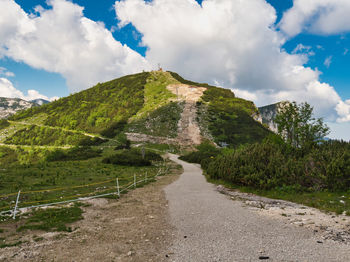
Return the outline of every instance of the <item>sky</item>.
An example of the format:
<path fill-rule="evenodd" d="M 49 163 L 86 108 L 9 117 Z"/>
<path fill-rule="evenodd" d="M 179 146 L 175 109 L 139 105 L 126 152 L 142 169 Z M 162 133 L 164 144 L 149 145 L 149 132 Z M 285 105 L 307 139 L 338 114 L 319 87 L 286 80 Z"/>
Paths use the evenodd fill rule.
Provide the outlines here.
<path fill-rule="evenodd" d="M 102 82 L 128 74 L 157 69 L 159 62 L 164 69 L 177 72 L 187 79 L 214 84 L 231 89 L 239 96 L 253 101 L 259 106 L 286 100 L 311 103 L 317 117 L 322 117 L 331 128 L 330 138 L 350 140 L 350 15 L 350 0 L 202 0 L 147 0 L 99 0 L 0 0 L 0 96 L 27 99 L 43 98 L 51 100 L 77 92 Z"/>

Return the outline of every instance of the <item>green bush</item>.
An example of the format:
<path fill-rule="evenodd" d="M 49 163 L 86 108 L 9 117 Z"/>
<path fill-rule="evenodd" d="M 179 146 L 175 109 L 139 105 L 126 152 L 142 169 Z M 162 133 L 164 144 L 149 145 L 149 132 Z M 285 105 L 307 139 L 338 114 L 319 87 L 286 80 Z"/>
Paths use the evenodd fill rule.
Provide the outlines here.
<path fill-rule="evenodd" d="M 324 142 L 311 148 L 303 148 L 295 149 L 285 144 L 281 144 L 279 140 L 267 139 L 264 143 L 249 145 L 236 150 L 231 153 L 219 156 L 209 163 L 205 169 L 212 179 L 221 179 L 239 186 L 245 186 L 257 189 L 266 190 L 285 188 L 291 188 L 306 191 L 317 191 L 321 190 L 340 191 L 347 191 L 350 186 L 350 147 L 349 143 L 338 141 L 334 141 Z"/>
<path fill-rule="evenodd" d="M 112 164 L 128 166 L 150 166 L 151 162 L 148 160 L 142 158 L 142 155 L 130 150 L 124 150 L 117 153 L 107 157 L 102 160 L 102 162 L 108 164 Z"/>
<path fill-rule="evenodd" d="M 120 133 L 116 138 L 119 143 L 119 144 L 115 149 L 115 150 L 126 149 L 130 149 L 131 143 L 127 138 L 127 137 L 124 133 Z"/>
<path fill-rule="evenodd" d="M 124 129 L 127 123 L 125 120 L 124 120 L 117 122 L 113 123 L 107 128 L 101 132 L 101 135 L 109 138 L 113 138 L 122 132 L 123 132 Z"/>
<path fill-rule="evenodd" d="M 11 124 L 5 119 L 0 119 L 0 130 L 5 128 L 9 126 Z"/>
<path fill-rule="evenodd" d="M 100 156 L 103 150 L 93 149 L 90 147 L 74 147 L 74 148 L 67 150 L 57 149 L 48 153 L 45 158 L 46 161 L 65 161 L 80 160 L 84 160 Z"/>
<path fill-rule="evenodd" d="M 182 156 L 180 156 L 180 159 L 191 163 L 197 163 L 207 166 L 208 163 L 218 155 L 220 154 L 220 150 L 210 143 L 211 142 L 206 141 L 197 146 L 197 151 L 194 151 Z M 204 166 L 202 167 L 205 168 Z"/>
<path fill-rule="evenodd" d="M 161 156 L 151 151 L 145 151 L 144 159 L 142 155 L 141 149 L 135 148 L 128 150 L 120 150 L 116 153 L 110 156 L 106 157 L 101 161 L 104 163 L 121 165 L 130 166 L 149 166 L 151 165 L 151 161 L 159 161 L 163 160 Z"/>

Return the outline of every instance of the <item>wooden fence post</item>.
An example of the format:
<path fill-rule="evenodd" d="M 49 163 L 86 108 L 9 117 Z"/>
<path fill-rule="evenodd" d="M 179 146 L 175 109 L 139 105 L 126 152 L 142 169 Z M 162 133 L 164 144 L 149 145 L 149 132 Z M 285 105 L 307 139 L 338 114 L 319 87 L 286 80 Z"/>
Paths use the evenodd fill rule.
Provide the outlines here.
<path fill-rule="evenodd" d="M 13 219 L 17 218 L 16 217 L 17 208 L 19 200 L 20 192 L 22 191 L 19 190 L 16 201 L 14 210 L 13 215 Z"/>
<path fill-rule="evenodd" d="M 118 178 L 116 178 L 117 190 L 117 194 L 120 199 L 120 191 Z"/>

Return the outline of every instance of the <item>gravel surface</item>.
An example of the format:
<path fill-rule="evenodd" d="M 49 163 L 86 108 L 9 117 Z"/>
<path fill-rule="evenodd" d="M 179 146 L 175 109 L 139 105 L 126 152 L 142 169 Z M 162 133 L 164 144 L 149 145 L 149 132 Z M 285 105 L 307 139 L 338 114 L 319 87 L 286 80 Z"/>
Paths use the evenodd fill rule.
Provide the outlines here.
<path fill-rule="evenodd" d="M 212 261 L 260 261 L 264 258 L 269 258 L 263 261 L 350 261 L 350 246 L 337 242 L 322 239 L 320 235 L 312 230 L 287 223 L 281 219 L 264 216 L 243 206 L 241 201 L 232 201 L 229 197 L 217 192 L 215 186 L 206 182 L 201 170 L 197 165 L 189 164 L 178 159 L 174 154 L 169 158 L 182 165 L 185 171 L 178 180 L 165 188 L 166 196 L 169 203 L 169 208 L 171 223 L 176 229 L 172 246 L 170 246 L 167 257 L 168 261 Z"/>

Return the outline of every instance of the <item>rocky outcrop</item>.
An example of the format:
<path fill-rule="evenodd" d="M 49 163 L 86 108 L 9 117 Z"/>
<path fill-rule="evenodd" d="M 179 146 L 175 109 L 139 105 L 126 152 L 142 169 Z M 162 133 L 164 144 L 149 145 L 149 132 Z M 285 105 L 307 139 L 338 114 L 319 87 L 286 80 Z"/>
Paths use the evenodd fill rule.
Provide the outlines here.
<path fill-rule="evenodd" d="M 8 98 L 0 97 L 0 119 L 7 118 L 12 115 L 21 110 L 24 110 L 30 108 L 34 106 L 39 106 L 38 104 L 34 102 L 30 102 L 17 98 Z"/>
<path fill-rule="evenodd" d="M 259 116 L 259 120 L 255 119 L 258 121 L 267 126 L 272 131 L 276 133 L 278 131 L 276 123 L 274 121 L 279 111 L 282 107 L 285 104 L 290 102 L 287 101 L 284 101 L 280 102 L 261 107 L 258 108 L 260 114 Z"/>

